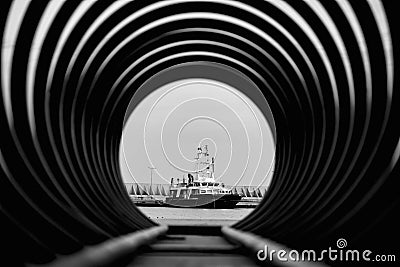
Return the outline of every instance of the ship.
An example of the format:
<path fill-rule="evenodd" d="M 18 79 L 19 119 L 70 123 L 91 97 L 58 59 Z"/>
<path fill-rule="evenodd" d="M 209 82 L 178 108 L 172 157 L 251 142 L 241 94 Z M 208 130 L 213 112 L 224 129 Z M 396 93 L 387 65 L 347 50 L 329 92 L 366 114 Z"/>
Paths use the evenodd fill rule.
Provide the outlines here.
<path fill-rule="evenodd" d="M 192 208 L 196 207 L 201 208 L 229 209 L 235 207 L 237 203 L 241 200 L 242 196 L 237 193 L 233 193 L 231 189 L 227 188 L 222 182 L 217 182 L 214 176 L 215 168 L 215 158 L 210 156 L 207 145 L 198 147 L 195 159 L 196 168 L 194 172 L 185 174 L 188 177 L 183 176 L 182 180 L 171 178 L 169 190 L 169 196 L 166 197 L 165 204 L 172 207 L 188 207 Z"/>

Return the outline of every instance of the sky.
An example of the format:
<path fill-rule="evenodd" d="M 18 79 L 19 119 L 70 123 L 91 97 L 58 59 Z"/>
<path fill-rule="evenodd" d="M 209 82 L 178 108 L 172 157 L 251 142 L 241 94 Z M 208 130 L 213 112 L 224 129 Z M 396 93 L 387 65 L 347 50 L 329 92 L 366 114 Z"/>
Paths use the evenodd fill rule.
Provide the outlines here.
<path fill-rule="evenodd" d="M 266 120 L 257 106 L 246 96 L 238 90 L 226 84 L 206 79 L 186 79 L 167 84 L 154 91 L 149 95 L 134 109 L 125 125 L 120 150 L 120 164 L 123 180 L 128 183 L 134 182 L 145 183 L 162 184 L 169 183 L 171 178 L 179 178 L 191 171 L 195 170 L 194 159 L 198 145 L 208 145 L 210 155 L 215 157 L 215 179 L 229 185 L 244 185 L 248 186 L 269 185 L 272 175 L 275 147 L 271 130 Z M 152 174 L 149 167 L 155 167 Z"/>

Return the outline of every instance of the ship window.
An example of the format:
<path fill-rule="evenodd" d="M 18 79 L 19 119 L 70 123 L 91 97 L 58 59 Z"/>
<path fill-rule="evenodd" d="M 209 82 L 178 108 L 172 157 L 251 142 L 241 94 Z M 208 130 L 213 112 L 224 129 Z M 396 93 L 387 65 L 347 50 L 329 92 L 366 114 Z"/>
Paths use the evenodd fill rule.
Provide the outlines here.
<path fill-rule="evenodd" d="M 201 193 L 206 193 L 206 190 L 200 190 Z"/>
<path fill-rule="evenodd" d="M 207 186 L 207 183 L 202 183 L 202 186 Z"/>

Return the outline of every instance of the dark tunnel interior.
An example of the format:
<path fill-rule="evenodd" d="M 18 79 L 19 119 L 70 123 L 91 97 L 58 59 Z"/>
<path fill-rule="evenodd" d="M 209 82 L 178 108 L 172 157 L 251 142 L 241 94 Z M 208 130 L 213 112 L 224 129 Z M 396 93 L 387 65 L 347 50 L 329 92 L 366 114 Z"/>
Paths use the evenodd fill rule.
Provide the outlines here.
<path fill-rule="evenodd" d="M 235 77 L 221 75 L 216 69 L 238 73 L 262 91 L 241 88 L 262 109 L 266 108 L 261 99 L 266 98 L 275 122 L 276 157 L 274 177 L 268 191 L 261 204 L 247 217 L 235 224 L 234 228 L 255 233 L 294 248 L 326 248 L 342 236 L 354 247 L 382 250 L 392 247 L 399 237 L 399 179 L 400 131 L 398 115 L 400 111 L 398 26 L 395 22 L 397 12 L 393 1 L 219 1 L 120 1 L 100 0 L 96 1 L 27 1 L 20 10 L 16 1 L 1 9 L 0 23 L 2 30 L 0 123 L 1 127 L 0 158 L 1 232 L 4 257 L 16 263 L 48 263 L 60 254 L 66 255 L 117 236 L 156 225 L 131 203 L 121 178 L 118 154 L 126 111 L 135 92 L 155 76 L 165 73 L 167 78 L 152 86 L 138 98 L 137 103 L 159 85 L 185 77 L 206 77 L 234 84 Z M 12 43 L 4 43 L 7 27 L 16 22 L 10 18 L 17 14 L 21 17 Z M 47 30 L 38 38 L 40 22 L 51 13 Z"/>

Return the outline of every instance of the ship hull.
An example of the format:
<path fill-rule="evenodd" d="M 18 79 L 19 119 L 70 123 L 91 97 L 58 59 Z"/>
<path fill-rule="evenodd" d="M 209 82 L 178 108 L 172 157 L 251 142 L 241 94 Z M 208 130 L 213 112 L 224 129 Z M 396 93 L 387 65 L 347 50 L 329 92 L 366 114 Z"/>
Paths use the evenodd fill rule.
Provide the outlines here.
<path fill-rule="evenodd" d="M 214 195 L 209 195 L 205 194 L 203 195 L 195 195 L 188 198 L 179 198 L 167 197 L 165 203 L 167 206 L 176 207 L 199 208 L 208 208 L 223 209 L 227 209 L 234 208 L 239 201 L 240 201 L 242 197 L 236 194 Z"/>

